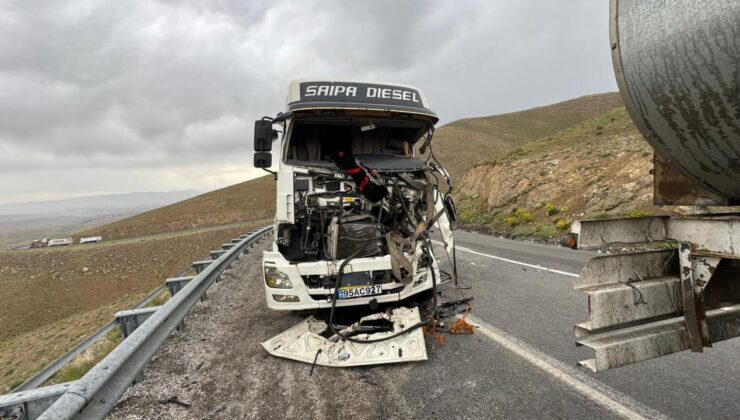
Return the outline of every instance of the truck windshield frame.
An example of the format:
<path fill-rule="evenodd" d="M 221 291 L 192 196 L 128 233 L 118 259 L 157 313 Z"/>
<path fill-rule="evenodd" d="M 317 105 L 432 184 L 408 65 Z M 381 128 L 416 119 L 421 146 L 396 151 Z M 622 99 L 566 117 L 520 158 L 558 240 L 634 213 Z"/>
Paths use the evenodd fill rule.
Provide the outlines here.
<path fill-rule="evenodd" d="M 287 133 L 283 156 L 284 163 L 290 165 L 329 168 L 336 168 L 331 157 L 342 151 L 374 162 L 379 170 L 419 170 L 424 163 L 414 158 L 414 144 L 426 136 L 433 127 L 428 121 L 379 116 L 375 117 L 361 116 L 354 117 L 344 116 L 307 116 L 303 117 L 295 116 L 290 122 L 290 127 Z"/>

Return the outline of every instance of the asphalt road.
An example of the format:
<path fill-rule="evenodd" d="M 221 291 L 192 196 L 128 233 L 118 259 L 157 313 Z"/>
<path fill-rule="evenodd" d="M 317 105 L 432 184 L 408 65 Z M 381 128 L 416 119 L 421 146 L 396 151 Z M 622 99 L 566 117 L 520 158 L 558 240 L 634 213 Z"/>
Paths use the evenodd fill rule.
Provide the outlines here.
<path fill-rule="evenodd" d="M 474 313 L 479 318 L 569 366 L 575 366 L 578 361 L 593 357 L 588 349 L 575 347 L 572 326 L 588 319 L 586 295 L 572 289 L 574 277 L 531 268 L 464 251 L 457 252 L 460 277 L 471 286 L 475 297 Z M 596 374 L 579 367 L 581 372 L 618 391 L 638 402 L 672 418 L 738 418 L 740 414 L 740 379 L 740 339 L 718 343 L 701 354 L 684 352 Z M 456 232 L 456 244 L 464 249 L 577 274 L 583 266 L 594 254 L 532 243 L 516 241 L 465 232 Z M 581 413 L 573 411 L 572 416 L 583 417 Z"/>
<path fill-rule="evenodd" d="M 740 413 L 739 340 L 720 343 L 703 354 L 683 353 L 597 374 L 575 367 L 578 360 L 589 358 L 589 350 L 574 347 L 572 325 L 587 318 L 586 297 L 571 289 L 575 275 L 593 254 L 457 231 L 459 277 L 474 298 L 472 319 L 483 326 L 473 336 L 445 335 L 445 345 L 439 346 L 427 338 L 429 361 L 413 363 L 346 369 L 318 367 L 310 377 L 308 365 L 269 356 L 258 344 L 301 320 L 303 315 L 269 311 L 265 306 L 257 264 L 258 252 L 240 260 L 228 274 L 208 292 L 209 300 L 196 306 L 186 322 L 186 331 L 174 333 L 147 369 L 145 381 L 128 390 L 111 416 L 115 418 L 407 418 L 658 418 L 737 418 Z M 173 397 L 189 406 L 165 402 Z M 455 292 L 447 287 L 443 293 Z"/>

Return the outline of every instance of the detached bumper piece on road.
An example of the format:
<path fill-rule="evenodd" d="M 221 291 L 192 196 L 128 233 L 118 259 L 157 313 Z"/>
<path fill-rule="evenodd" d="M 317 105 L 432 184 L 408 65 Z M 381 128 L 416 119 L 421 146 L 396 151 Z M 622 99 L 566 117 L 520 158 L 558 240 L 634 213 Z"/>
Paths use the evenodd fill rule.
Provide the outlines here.
<path fill-rule="evenodd" d="M 345 341 L 336 336 L 326 338 L 321 334 L 328 330 L 327 324 L 311 316 L 282 333 L 262 343 L 263 347 L 272 355 L 316 365 L 335 367 L 348 367 L 428 360 L 422 328 L 418 328 L 389 340 L 367 344 Z M 352 337 L 358 340 L 374 340 L 395 334 L 421 322 L 418 308 L 399 307 L 392 310 L 390 314 L 384 313 L 373 314 L 362 318 L 356 323 L 342 331 L 343 334 L 349 334 L 355 331 L 361 331 L 366 327 L 383 321 L 392 323 L 392 330 L 370 333 L 360 332 Z"/>

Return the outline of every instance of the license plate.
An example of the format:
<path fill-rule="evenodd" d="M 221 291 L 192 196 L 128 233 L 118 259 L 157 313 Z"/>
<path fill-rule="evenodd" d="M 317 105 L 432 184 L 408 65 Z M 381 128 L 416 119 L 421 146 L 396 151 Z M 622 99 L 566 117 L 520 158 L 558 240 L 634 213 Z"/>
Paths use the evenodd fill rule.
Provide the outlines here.
<path fill-rule="evenodd" d="M 382 285 L 375 285 L 373 286 L 351 286 L 340 288 L 338 292 L 338 299 L 345 299 L 375 295 L 382 293 Z"/>

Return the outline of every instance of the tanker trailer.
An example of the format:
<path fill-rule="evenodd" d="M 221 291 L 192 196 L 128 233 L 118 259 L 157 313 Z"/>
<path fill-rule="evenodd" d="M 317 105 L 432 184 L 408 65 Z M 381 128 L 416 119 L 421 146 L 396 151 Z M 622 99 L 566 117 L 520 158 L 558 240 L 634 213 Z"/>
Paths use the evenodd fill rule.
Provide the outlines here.
<path fill-rule="evenodd" d="M 740 336 L 740 212 L 740 128 L 740 2 L 733 0 L 664 0 L 660 1 L 610 0 L 610 40 L 615 74 L 624 103 L 637 128 L 654 150 L 654 204 L 664 206 L 693 205 L 691 215 L 584 221 L 573 222 L 570 244 L 585 249 L 614 244 L 658 243 L 663 245 L 642 247 L 647 251 L 596 257 L 586 264 L 574 286 L 588 295 L 589 321 L 575 325 L 576 344 L 594 350 L 594 358 L 579 363 L 597 372 L 685 350 L 700 352 L 713 343 Z M 722 214 L 711 206 L 724 206 Z"/>

